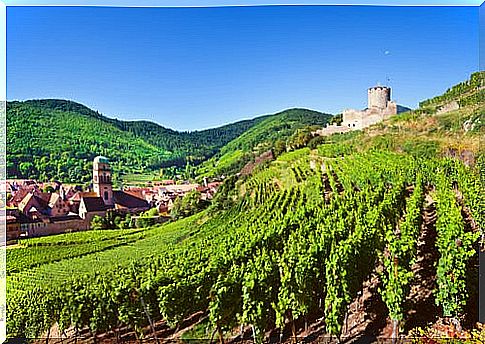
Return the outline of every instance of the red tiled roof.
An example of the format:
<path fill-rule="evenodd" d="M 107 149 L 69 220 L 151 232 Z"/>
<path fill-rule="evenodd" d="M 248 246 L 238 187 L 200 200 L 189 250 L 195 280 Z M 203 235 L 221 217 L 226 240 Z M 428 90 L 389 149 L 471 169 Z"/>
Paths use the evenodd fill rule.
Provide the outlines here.
<path fill-rule="evenodd" d="M 87 211 L 90 212 L 99 211 L 103 211 L 109 209 L 109 206 L 106 206 L 102 198 L 100 197 L 82 197 L 81 203 L 82 202 L 84 202 Z"/>
<path fill-rule="evenodd" d="M 113 196 L 115 203 L 115 204 L 128 208 L 148 208 L 149 206 L 147 202 L 143 199 L 135 196 L 129 193 L 122 191 L 113 191 Z"/>
<path fill-rule="evenodd" d="M 79 201 L 84 197 L 98 197 L 96 193 L 92 192 L 82 192 L 78 191 L 70 198 L 69 199 L 69 200 L 74 201 Z"/>

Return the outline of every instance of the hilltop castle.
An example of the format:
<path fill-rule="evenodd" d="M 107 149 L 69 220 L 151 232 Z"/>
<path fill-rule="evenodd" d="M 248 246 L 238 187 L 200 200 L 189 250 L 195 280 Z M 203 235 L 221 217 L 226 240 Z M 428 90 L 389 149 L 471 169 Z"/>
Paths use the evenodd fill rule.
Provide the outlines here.
<path fill-rule="evenodd" d="M 398 113 L 397 103 L 391 100 L 391 88 L 384 86 L 376 86 L 368 89 L 368 106 L 365 110 L 346 109 L 343 113 L 343 120 L 341 125 L 333 124 L 316 131 L 314 134 L 324 136 L 336 133 L 343 133 L 355 130 L 360 130 L 382 121 Z"/>

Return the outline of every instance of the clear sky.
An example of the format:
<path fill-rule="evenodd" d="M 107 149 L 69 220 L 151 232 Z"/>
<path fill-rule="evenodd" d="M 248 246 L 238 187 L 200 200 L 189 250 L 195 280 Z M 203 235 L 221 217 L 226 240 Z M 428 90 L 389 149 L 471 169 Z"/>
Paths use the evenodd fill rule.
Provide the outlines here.
<path fill-rule="evenodd" d="M 393 89 L 393 97 L 399 104 L 414 107 L 419 101 L 438 94 L 478 70 L 478 7 L 390 7 L 368 6 L 261 6 L 255 7 L 174 8 L 51 7 L 7 7 L 7 99 L 60 98 L 78 101 L 109 116 L 124 119 L 149 119 L 171 128 L 183 130 L 203 129 L 292 107 L 304 107 L 332 113 L 339 113 L 345 108 L 362 108 L 366 106 L 366 89 L 376 83 L 389 84 Z"/>

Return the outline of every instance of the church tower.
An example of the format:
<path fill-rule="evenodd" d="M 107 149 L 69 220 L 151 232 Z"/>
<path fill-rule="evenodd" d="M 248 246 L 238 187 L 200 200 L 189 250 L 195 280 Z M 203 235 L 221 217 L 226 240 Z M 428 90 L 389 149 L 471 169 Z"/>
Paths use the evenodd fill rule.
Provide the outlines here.
<path fill-rule="evenodd" d="M 112 186 L 111 175 L 111 170 L 109 162 L 107 158 L 102 156 L 97 156 L 93 162 L 93 188 L 95 193 L 96 191 L 97 196 L 102 198 L 105 204 L 110 206 L 114 205 Z"/>

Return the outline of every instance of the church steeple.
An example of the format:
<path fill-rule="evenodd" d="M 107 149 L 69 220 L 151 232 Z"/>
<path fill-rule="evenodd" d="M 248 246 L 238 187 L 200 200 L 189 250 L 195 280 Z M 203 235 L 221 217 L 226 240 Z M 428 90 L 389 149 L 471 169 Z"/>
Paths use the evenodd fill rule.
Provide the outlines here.
<path fill-rule="evenodd" d="M 97 156 L 93 162 L 93 188 L 96 193 L 98 197 L 101 197 L 106 205 L 114 205 L 112 186 L 111 177 L 111 170 L 109 162 L 107 158 L 102 156 Z"/>

